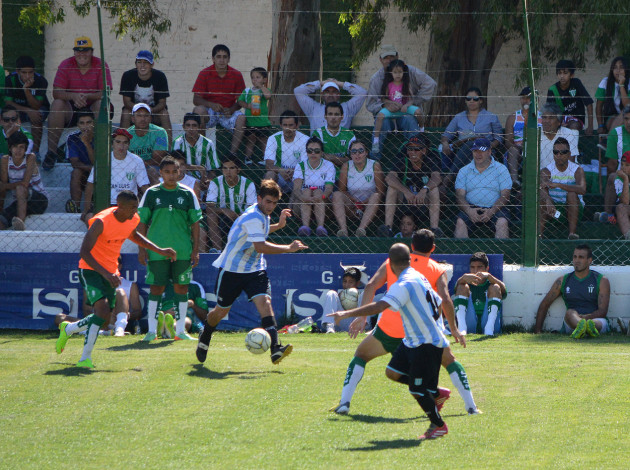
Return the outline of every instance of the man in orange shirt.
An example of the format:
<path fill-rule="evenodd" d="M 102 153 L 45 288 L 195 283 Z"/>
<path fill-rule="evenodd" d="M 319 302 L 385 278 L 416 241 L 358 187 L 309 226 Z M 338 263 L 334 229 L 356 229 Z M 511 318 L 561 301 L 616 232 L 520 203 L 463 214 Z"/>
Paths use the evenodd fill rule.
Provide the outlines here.
<path fill-rule="evenodd" d="M 375 358 L 395 351 L 404 336 L 402 321 L 399 313 L 387 309 L 382 313 L 374 330 L 360 343 L 348 368 L 339 404 L 330 410 L 338 414 L 345 414 L 349 412 L 350 403 L 356 387 L 362 378 L 367 363 Z M 448 291 L 448 283 L 445 266 L 430 259 L 430 255 L 435 249 L 435 235 L 429 229 L 421 229 L 413 233 L 412 242 L 411 267 L 425 276 L 433 288 L 442 297 L 442 308 L 447 319 L 454 339 L 465 347 L 465 340 L 458 331 L 454 317 L 454 307 Z M 449 345 L 444 351 L 442 358 L 442 366 L 446 368 L 453 383 L 464 400 L 466 410 L 470 414 L 477 414 L 481 412 L 476 405 L 469 387 L 466 373 L 462 365 L 455 358 Z M 397 279 L 386 260 L 372 277 L 365 288 L 361 305 L 366 305 L 372 302 L 376 291 L 387 282 L 388 286 L 392 285 Z M 349 335 L 354 339 L 365 327 L 366 317 L 357 317 L 350 326 Z M 439 395 L 435 400 L 439 412 L 450 395 L 450 389 L 438 388 Z M 401 374 L 395 379 L 402 383 L 407 383 L 409 377 Z"/>
<path fill-rule="evenodd" d="M 128 239 L 142 247 L 153 251 L 174 261 L 176 260 L 176 252 L 171 248 L 160 248 L 136 231 L 140 219 L 137 214 L 138 204 L 137 196 L 129 190 L 122 190 L 117 197 L 117 205 L 101 211 L 89 220 L 89 229 L 82 244 L 80 252 L 81 258 L 79 264 L 80 280 L 89 305 L 93 305 L 94 313 L 76 322 L 71 323 L 64 321 L 59 326 L 60 334 L 56 344 L 57 354 L 63 352 L 68 338 L 74 333 L 86 331 L 86 337 L 82 356 L 77 365 L 79 367 L 94 368 L 91 355 L 100 327 L 108 320 L 115 305 L 116 288 L 121 284 L 118 260 L 123 242 Z"/>

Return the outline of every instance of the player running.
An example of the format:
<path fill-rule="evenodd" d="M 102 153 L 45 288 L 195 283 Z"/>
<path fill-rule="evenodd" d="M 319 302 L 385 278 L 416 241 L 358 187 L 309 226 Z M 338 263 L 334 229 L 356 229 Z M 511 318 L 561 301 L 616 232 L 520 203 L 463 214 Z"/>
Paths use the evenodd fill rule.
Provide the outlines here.
<path fill-rule="evenodd" d="M 176 249 L 178 261 L 172 262 L 159 254 L 149 253 L 148 262 L 146 250 L 140 248 L 138 256 L 140 264 L 147 265 L 147 274 L 146 281 L 150 286 L 149 300 L 147 309 L 148 331 L 143 341 L 148 342 L 156 340 L 158 331 L 158 305 L 167 284 L 172 280 L 176 306 L 176 323 L 174 340 L 195 340 L 186 331 L 185 327 L 188 304 L 188 286 L 192 277 L 192 269 L 199 263 L 199 224 L 202 214 L 199 202 L 192 189 L 178 183 L 180 172 L 180 163 L 171 156 L 166 156 L 160 163 L 159 168 L 163 182 L 150 187 L 143 196 L 139 206 L 140 223 L 137 230 L 155 243 L 169 243 Z"/>
<path fill-rule="evenodd" d="M 295 240 L 289 245 L 278 245 L 266 241 L 268 235 L 286 226 L 286 218 L 292 215 L 288 208 L 281 211 L 278 223 L 270 225 L 270 215 L 276 207 L 281 196 L 281 189 L 274 180 L 263 180 L 257 195 L 257 204 L 252 205 L 236 219 L 228 235 L 226 247 L 212 265 L 219 268 L 215 289 L 217 297 L 217 305 L 207 316 L 205 328 L 199 338 L 196 355 L 200 363 L 205 361 L 211 337 L 221 319 L 228 314 L 233 303 L 243 290 L 247 294 L 249 301 L 253 302 L 261 317 L 261 325 L 271 336 L 271 359 L 273 364 L 277 364 L 293 350 L 292 345 L 282 346 L 278 341 L 276 323 L 271 303 L 271 285 L 267 275 L 265 254 L 290 253 L 309 248 L 299 240 Z"/>
<path fill-rule="evenodd" d="M 121 284 L 120 273 L 118 269 L 118 259 L 122 245 L 127 238 L 142 247 L 155 252 L 176 262 L 176 252 L 171 248 L 160 248 L 136 231 L 140 219 L 137 214 L 138 204 L 137 196 L 129 190 L 122 190 L 117 197 L 117 205 L 101 211 L 88 221 L 89 229 L 84 239 L 80 250 L 79 277 L 89 305 L 93 306 L 95 312 L 76 322 L 71 323 L 64 321 L 59 326 L 60 334 L 56 344 L 56 350 L 59 355 L 64 349 L 69 337 L 73 334 L 87 330 L 82 356 L 77 364 L 78 367 L 94 368 L 91 354 L 101 326 L 110 319 L 111 311 L 115 306 L 116 288 Z"/>

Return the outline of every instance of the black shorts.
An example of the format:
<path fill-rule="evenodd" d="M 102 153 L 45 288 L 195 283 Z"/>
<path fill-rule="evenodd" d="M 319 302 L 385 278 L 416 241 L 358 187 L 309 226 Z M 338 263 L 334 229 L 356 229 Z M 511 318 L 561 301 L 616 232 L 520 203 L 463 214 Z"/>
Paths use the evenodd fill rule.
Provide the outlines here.
<path fill-rule="evenodd" d="M 470 229 L 476 226 L 480 225 L 484 225 L 495 226 L 499 218 L 505 218 L 509 222 L 510 218 L 508 213 L 506 209 L 501 209 L 494 214 L 488 222 L 473 223 L 470 219 L 467 213 L 460 211 L 458 216 L 466 225 Z M 487 209 L 481 207 L 473 206 L 469 206 L 474 209 Z"/>
<path fill-rule="evenodd" d="M 435 346 L 431 344 L 423 344 L 414 348 L 410 348 L 406 346 L 402 342 L 393 354 L 387 368 L 404 375 L 408 375 L 410 388 L 416 384 L 420 384 L 428 390 L 437 390 L 440 368 L 444 349 Z M 421 381 L 417 382 L 419 378 Z"/>
<path fill-rule="evenodd" d="M 238 297 L 242 291 L 245 291 L 249 301 L 252 301 L 254 297 L 265 295 L 271 298 L 271 286 L 267 275 L 266 270 L 259 271 L 252 273 L 238 273 L 227 271 L 221 268 L 218 275 L 215 286 L 215 290 L 217 297 L 217 306 L 224 308 L 230 307 Z"/>

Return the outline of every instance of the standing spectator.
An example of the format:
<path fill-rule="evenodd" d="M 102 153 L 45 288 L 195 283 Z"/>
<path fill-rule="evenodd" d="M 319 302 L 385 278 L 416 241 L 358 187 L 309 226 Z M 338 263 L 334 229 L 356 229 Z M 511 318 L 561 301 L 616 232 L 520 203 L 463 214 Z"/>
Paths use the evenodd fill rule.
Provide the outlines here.
<path fill-rule="evenodd" d="M 630 64 L 626 58 L 620 56 L 613 59 L 610 66 L 609 75 L 603 78 L 600 83 L 595 94 L 596 103 L 596 113 L 598 124 L 598 133 L 604 134 L 621 125 L 621 113 L 624 108 L 630 105 Z"/>
<path fill-rule="evenodd" d="M 230 154 L 236 154 L 242 139 L 246 120 L 245 116 L 240 110 L 237 99 L 245 88 L 245 83 L 241 72 L 229 66 L 230 56 L 230 49 L 221 43 L 212 48 L 212 58 L 213 64 L 200 72 L 193 87 L 193 102 L 195 106 L 193 112 L 200 115 L 203 127 L 214 127 L 218 124 L 233 133 Z"/>
<path fill-rule="evenodd" d="M 20 113 L 21 121 L 26 121 L 31 122 L 31 128 L 34 143 L 33 152 L 38 154 L 39 152 L 43 131 L 43 123 L 47 118 L 50 108 L 50 104 L 46 94 L 48 85 L 48 81 L 41 75 L 35 72 L 35 63 L 33 58 L 29 56 L 20 56 L 16 61 L 16 71 L 8 75 L 5 80 L 5 92 L 6 94 L 5 103 L 13 105 Z"/>
<path fill-rule="evenodd" d="M 267 86 L 268 72 L 262 67 L 255 67 L 250 73 L 253 87 L 244 89 L 238 99 L 238 103 L 240 107 L 245 108 L 246 124 L 245 136 L 246 138 L 245 165 L 253 163 L 251 159 L 257 142 L 259 142 L 263 149 L 266 145 L 271 125 L 268 114 L 268 102 L 271 97 L 271 92 Z"/>
<path fill-rule="evenodd" d="M 92 170 L 94 163 L 94 117 L 91 111 L 81 111 L 78 113 L 77 124 L 79 131 L 68 136 L 66 148 L 66 157 L 73 167 L 70 180 L 70 198 L 66 203 L 65 210 L 69 213 L 80 213 L 82 193 L 85 189 L 89 175 Z M 89 205 L 90 201 L 85 202 Z"/>
<path fill-rule="evenodd" d="M 326 103 L 325 112 L 326 125 L 313 132 L 313 136 L 321 140 L 324 146 L 324 151 L 323 158 L 331 162 L 338 167 L 349 160 L 347 155 L 349 147 L 356 138 L 352 131 L 341 126 L 341 122 L 344 117 L 342 104 L 336 102 Z"/>
<path fill-rule="evenodd" d="M 12 105 L 6 104 L 0 113 L 2 130 L 0 137 L 0 155 L 6 154 L 8 151 L 8 138 L 18 132 L 22 132 L 28 139 L 29 144 L 26 150 L 27 154 L 33 153 L 34 145 L 33 138 L 31 134 L 23 128 L 21 126 L 21 122 L 20 115 L 16 108 Z"/>
<path fill-rule="evenodd" d="M 553 147 L 557 139 L 561 137 L 565 138 L 569 143 L 571 152 L 570 156 L 570 160 L 575 162 L 576 158 L 579 153 L 578 147 L 579 131 L 560 126 L 563 119 L 562 111 L 556 103 L 551 104 L 547 103 L 541 109 L 541 114 L 542 130 L 540 138 L 540 169 L 545 168 L 554 162 L 553 153 Z"/>
<path fill-rule="evenodd" d="M 617 196 L 617 200 L 615 209 L 615 213 L 619 229 L 626 240 L 630 240 L 630 194 L 629 187 L 630 165 L 630 149 L 622 155 L 620 168 L 616 173 L 616 177 L 614 181 L 614 186 Z"/>
<path fill-rule="evenodd" d="M 42 165 L 44 169 L 51 169 L 56 163 L 59 139 L 65 127 L 76 125 L 76 117 L 75 112 L 83 108 L 88 108 L 97 116 L 99 111 L 103 88 L 101 64 L 101 59 L 93 56 L 93 46 L 90 38 L 84 36 L 74 39 L 74 56 L 62 61 L 58 68 L 53 84 L 53 98 L 48 124 L 48 151 Z M 111 90 L 112 82 L 109 67 L 105 64 L 107 85 Z"/>
<path fill-rule="evenodd" d="M 157 168 L 163 158 L 167 155 L 169 147 L 168 135 L 166 130 L 152 123 L 151 109 L 146 103 L 137 103 L 132 110 L 132 120 L 134 125 L 127 129 L 134 139 L 130 146 L 129 151 L 139 156 L 144 162 L 147 168 L 147 173 L 152 184 L 156 184 L 159 178 Z"/>
<path fill-rule="evenodd" d="M 131 116 L 134 105 L 142 102 L 149 106 L 153 124 L 156 124 L 165 129 L 168 135 L 168 141 L 172 142 L 172 126 L 166 100 L 170 96 L 167 78 L 162 71 L 154 69 L 154 56 L 149 50 L 140 50 L 136 56 L 135 63 L 136 67 L 123 73 L 119 92 L 123 97 L 123 108 L 121 114 L 120 127 L 127 128 L 131 125 Z"/>
<path fill-rule="evenodd" d="M 390 62 L 399 58 L 397 50 L 391 45 L 383 45 L 379 56 L 382 67 L 370 79 L 366 104 L 366 109 L 375 116 L 384 108 L 391 112 L 399 111 L 395 105 L 383 101 L 381 92 L 385 78 L 386 70 Z M 410 93 L 413 97 L 410 102 L 412 106 L 417 106 L 424 114 L 428 108 L 428 105 L 433 96 L 437 83 L 428 75 L 416 67 L 408 65 L 410 84 L 409 82 Z M 395 125 L 401 131 L 405 132 L 407 137 L 417 133 L 421 130 L 415 117 L 410 115 L 405 115 L 394 119 L 388 119 L 384 121 L 379 140 L 381 150 L 387 133 L 393 130 Z"/>
<path fill-rule="evenodd" d="M 340 126 L 347 128 L 351 128 L 352 120 L 361 108 L 366 98 L 367 93 L 365 89 L 355 84 L 348 82 L 342 82 L 333 78 L 329 78 L 323 81 L 318 80 L 300 85 L 294 89 L 294 93 L 299 105 L 310 122 L 311 133 L 326 125 L 325 116 L 325 108 L 328 103 L 336 103 L 340 102 L 340 89 L 348 91 L 352 96 L 350 100 L 341 104 L 343 119 Z M 323 103 L 318 102 L 308 95 L 321 91 L 321 98 Z"/>
<path fill-rule="evenodd" d="M 380 163 L 368 158 L 369 150 L 363 142 L 355 141 L 350 144 L 351 160 L 343 164 L 340 171 L 338 185 L 339 190 L 333 194 L 333 207 L 339 228 L 336 236 L 347 237 L 348 233 L 346 218 L 347 214 L 359 219 L 359 225 L 355 233 L 356 237 L 365 237 L 367 228 L 376 214 L 380 202 L 385 193 L 385 183 Z"/>
<path fill-rule="evenodd" d="M 216 147 L 213 141 L 200 134 L 201 124 L 201 119 L 199 115 L 194 113 L 186 113 L 183 120 L 184 134 L 178 137 L 173 143 L 173 150 L 183 152 L 186 157 L 186 161 L 187 165 L 195 165 L 204 167 L 206 171 L 205 177 L 198 172 L 193 172 L 193 175 L 202 182 L 202 187 L 207 188 L 208 180 L 215 177 L 215 171 L 218 171 L 220 167 L 220 162 L 217 156 Z"/>
<path fill-rule="evenodd" d="M 572 61 L 563 59 L 558 62 L 556 66 L 556 74 L 559 80 L 548 89 L 547 103 L 556 103 L 562 111 L 564 116 L 563 121 L 563 125 L 571 129 L 579 131 L 585 129 L 586 135 L 592 135 L 593 129 L 593 100 L 580 80 L 574 77 L 575 69 L 575 65 Z M 586 126 L 586 116 L 588 113 L 588 125 Z"/>
<path fill-rule="evenodd" d="M 505 207 L 509 200 L 512 183 L 507 168 L 492 158 L 490 141 L 484 137 L 475 140 L 472 146 L 473 156 L 473 161 L 464 167 L 458 172 L 455 184 L 457 201 L 460 209 L 456 223 L 454 238 L 468 238 L 468 229 L 481 224 L 495 224 L 495 237 L 499 239 L 509 238 L 509 231 L 508 224 L 509 216 Z"/>

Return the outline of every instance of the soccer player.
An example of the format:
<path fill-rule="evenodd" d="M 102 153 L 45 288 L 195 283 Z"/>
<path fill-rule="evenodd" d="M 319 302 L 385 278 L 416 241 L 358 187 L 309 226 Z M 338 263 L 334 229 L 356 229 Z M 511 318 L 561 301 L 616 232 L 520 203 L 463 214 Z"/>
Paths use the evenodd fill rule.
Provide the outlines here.
<path fill-rule="evenodd" d="M 176 251 L 171 248 L 161 248 L 150 241 L 136 230 L 141 218 L 137 215 L 138 205 L 137 195 L 128 190 L 123 190 L 118 194 L 116 206 L 103 210 L 89 220 L 89 228 L 81 246 L 79 268 L 81 284 L 88 298 L 88 303 L 94 307 L 94 313 L 76 322 L 71 323 L 64 321 L 59 326 L 60 334 L 56 344 L 57 354 L 63 352 L 68 339 L 72 334 L 87 330 L 82 356 L 77 364 L 78 367 L 94 368 L 91 355 L 100 327 L 110 319 L 111 312 L 115 305 L 116 288 L 121 284 L 118 262 L 121 247 L 125 240 L 129 239 L 144 249 L 148 249 L 173 261 L 177 259 Z"/>
<path fill-rule="evenodd" d="M 432 439 L 446 435 L 448 431 L 447 425 L 441 418 L 436 400 L 441 396 L 438 387 L 439 372 L 443 354 L 449 343 L 442 330 L 436 322 L 440 315 L 440 308 L 442 301 L 426 278 L 412 267 L 409 249 L 406 245 L 398 243 L 390 247 L 388 265 L 397 281 L 389 286 L 388 291 L 382 299 L 345 312 L 338 312 L 331 315 L 336 318 L 343 318 L 374 315 L 387 309 L 400 312 L 404 329 L 404 337 L 394 352 L 386 370 L 387 378 L 408 385 L 409 391 L 427 415 L 431 423 L 426 432 L 419 437 L 420 440 Z M 454 325 L 453 312 L 446 310 L 445 314 L 449 323 Z M 463 340 L 456 328 L 452 328 L 455 341 Z"/>
<path fill-rule="evenodd" d="M 208 314 L 203 332 L 199 338 L 196 355 L 200 363 L 205 361 L 211 337 L 221 319 L 229 313 L 232 304 L 243 290 L 247 294 L 249 301 L 253 302 L 261 317 L 261 325 L 271 336 L 271 362 L 276 365 L 285 357 L 291 353 L 293 348 L 291 344 L 283 346 L 279 343 L 275 319 L 271 303 L 271 285 L 267 275 L 265 254 L 290 253 L 309 248 L 299 240 L 295 240 L 289 245 L 279 245 L 271 243 L 266 240 L 269 234 L 283 228 L 286 224 L 286 218 L 292 215 L 290 209 L 283 209 L 277 224 L 270 224 L 270 215 L 276 207 L 281 196 L 280 186 L 275 181 L 267 179 L 261 181 L 256 203 L 243 212 L 235 221 L 228 235 L 226 247 L 213 264 L 219 271 L 215 288 L 218 303 Z"/>
<path fill-rule="evenodd" d="M 340 404 L 330 410 L 338 414 L 345 414 L 349 412 L 350 402 L 358 384 L 362 378 L 367 363 L 375 358 L 395 351 L 404 335 L 403 323 L 399 314 L 387 308 L 381 316 L 374 330 L 360 343 L 348 368 L 343 386 Z M 460 342 L 460 334 L 454 323 L 454 308 L 448 292 L 448 282 L 444 266 L 430 259 L 430 255 L 435 249 L 433 231 L 422 229 L 413 233 L 412 244 L 411 266 L 426 277 L 433 288 L 443 300 L 442 307 L 456 342 Z M 450 346 L 446 346 L 442 360 L 442 366 L 446 368 L 453 383 L 464 401 L 465 408 L 469 414 L 481 414 L 474 401 L 465 370 L 452 353 Z M 373 300 L 375 292 L 387 281 L 390 288 L 396 279 L 387 259 L 381 266 L 367 284 L 363 294 L 362 307 Z M 365 326 L 365 318 L 358 318 L 351 324 L 349 334 L 354 339 Z M 439 388 L 440 395 L 437 400 L 440 410 L 450 395 L 450 389 Z M 461 339 L 461 343 L 465 348 L 465 340 Z"/>
<path fill-rule="evenodd" d="M 147 267 L 146 283 L 150 285 L 149 301 L 147 309 L 148 331 L 143 341 L 148 342 L 156 340 L 158 331 L 158 322 L 157 307 L 168 281 L 172 280 L 177 306 L 175 340 L 195 340 L 185 331 L 185 323 L 188 304 L 188 286 L 192 277 L 192 269 L 199 263 L 199 237 L 200 233 L 199 222 L 202 217 L 200 205 L 192 189 L 178 183 L 180 175 L 179 162 L 169 155 L 160 162 L 159 168 L 163 182 L 149 188 L 142 197 L 139 208 L 140 222 L 138 229 L 140 233 L 147 234 L 147 238 L 158 243 L 163 243 L 168 240 L 177 252 L 178 261 L 171 262 L 158 254 L 148 254 L 142 247 L 139 251 L 139 262 Z"/>

